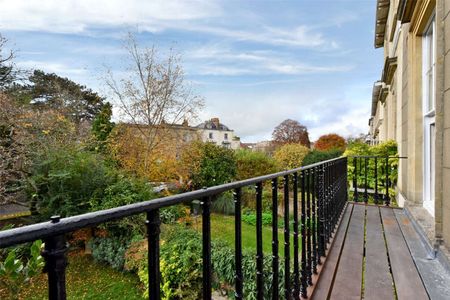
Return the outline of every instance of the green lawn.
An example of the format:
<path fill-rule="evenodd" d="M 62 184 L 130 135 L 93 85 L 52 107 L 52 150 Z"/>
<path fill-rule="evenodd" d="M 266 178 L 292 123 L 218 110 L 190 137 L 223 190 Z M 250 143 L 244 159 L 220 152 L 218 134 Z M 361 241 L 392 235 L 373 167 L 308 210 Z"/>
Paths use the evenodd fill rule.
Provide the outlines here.
<path fill-rule="evenodd" d="M 119 299 L 142 300 L 142 294 L 141 285 L 137 276 L 133 274 L 122 273 L 113 269 L 109 266 L 97 263 L 89 256 L 81 255 L 70 255 L 69 259 L 69 263 L 66 275 L 67 299 Z M 33 279 L 31 283 L 23 290 L 19 298 L 22 299 L 48 299 L 47 292 L 47 279 L 46 274 L 42 274 Z M 0 298 L 3 298 L 0 291 Z"/>
<path fill-rule="evenodd" d="M 228 242 L 234 248 L 235 237 L 234 230 L 234 216 L 227 216 L 219 214 L 211 214 L 211 225 L 212 239 L 220 239 Z M 251 250 L 256 252 L 256 227 L 252 225 L 242 222 L 242 243 L 243 249 Z M 272 250 L 272 228 L 269 226 L 263 226 L 263 249 L 264 253 L 270 254 Z M 279 250 L 279 254 L 284 257 L 284 234 L 282 229 L 278 229 Z M 201 232 L 201 221 L 199 220 L 192 226 Z M 290 252 L 293 256 L 293 236 L 291 230 Z"/>

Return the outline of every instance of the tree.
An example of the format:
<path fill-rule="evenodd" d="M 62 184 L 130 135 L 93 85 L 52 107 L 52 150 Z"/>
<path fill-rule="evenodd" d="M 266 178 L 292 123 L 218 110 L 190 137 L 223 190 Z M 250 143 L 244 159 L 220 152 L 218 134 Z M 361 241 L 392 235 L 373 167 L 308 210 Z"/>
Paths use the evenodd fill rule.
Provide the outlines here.
<path fill-rule="evenodd" d="M 103 109 L 105 99 L 92 90 L 69 79 L 61 77 L 53 73 L 46 73 L 36 69 L 29 78 L 31 85 L 28 86 L 31 96 L 33 105 L 39 107 L 49 108 L 58 110 L 71 120 L 78 126 L 84 121 L 92 121 L 98 113 Z"/>
<path fill-rule="evenodd" d="M 112 106 L 110 103 L 106 103 L 101 110 L 97 115 L 93 121 L 92 126 L 92 132 L 101 149 L 103 149 L 108 138 L 111 132 L 114 127 L 114 123 L 111 122 L 112 112 Z"/>
<path fill-rule="evenodd" d="M 7 39 L 5 38 L 0 34 L 0 90 L 2 90 L 8 85 L 13 82 L 14 78 L 14 67 L 13 63 L 14 55 L 14 51 L 10 50 L 9 51 L 5 51 L 5 50 L 7 43 Z"/>
<path fill-rule="evenodd" d="M 332 134 L 328 134 L 320 136 L 318 140 L 315 142 L 314 147 L 315 149 L 325 151 L 334 149 L 338 149 L 344 151 L 346 147 L 346 142 L 344 138 L 343 137 L 333 133 Z"/>
<path fill-rule="evenodd" d="M 274 153 L 274 157 L 277 162 L 281 168 L 287 170 L 296 168 L 302 166 L 303 159 L 305 158 L 309 151 L 308 147 L 298 144 L 286 144 L 281 147 Z"/>
<path fill-rule="evenodd" d="M 107 74 L 106 84 L 116 101 L 126 121 L 134 125 L 141 125 L 136 127 L 140 132 L 144 140 L 145 148 L 140 150 L 150 154 L 164 134 L 159 133 L 164 130 L 164 124 L 175 124 L 185 120 L 190 120 L 196 117 L 198 111 L 204 104 L 203 98 L 194 94 L 190 87 L 185 83 L 184 73 L 179 56 L 171 50 L 166 56 L 161 56 L 155 46 L 148 48 L 141 48 L 130 33 L 125 45 L 128 55 L 127 77 L 119 79 L 109 70 Z M 146 169 L 152 163 L 146 159 L 151 155 L 146 155 L 142 163 Z"/>
<path fill-rule="evenodd" d="M 195 141 L 185 148 L 181 156 L 180 162 L 180 169 L 184 170 L 185 177 L 189 178 L 190 182 L 187 186 L 195 189 L 213 186 L 229 182 L 235 178 L 236 174 L 236 164 L 234 151 L 211 143 L 204 143 L 199 141 Z"/>
<path fill-rule="evenodd" d="M 307 147 L 308 149 L 310 146 L 310 142 L 308 132 L 306 127 L 297 121 L 289 119 L 286 119 L 275 128 L 272 134 L 273 139 L 276 144 L 281 145 L 298 143 Z"/>

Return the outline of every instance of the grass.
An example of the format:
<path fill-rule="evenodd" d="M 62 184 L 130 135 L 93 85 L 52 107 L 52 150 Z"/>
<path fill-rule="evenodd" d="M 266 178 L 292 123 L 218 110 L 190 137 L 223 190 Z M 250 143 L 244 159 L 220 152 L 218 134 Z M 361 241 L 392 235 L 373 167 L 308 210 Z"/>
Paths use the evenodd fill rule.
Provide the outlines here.
<path fill-rule="evenodd" d="M 143 300 L 142 294 L 141 285 L 137 276 L 133 274 L 119 272 L 106 265 L 100 264 L 94 261 L 90 256 L 78 254 L 69 254 L 69 263 L 66 276 L 67 299 L 116 299 Z M 47 278 L 46 274 L 41 274 L 33 279 L 20 294 L 19 299 L 48 299 L 47 290 Z M 2 294 L 0 290 L 0 298 L 3 299 Z"/>
<path fill-rule="evenodd" d="M 234 248 L 235 239 L 234 228 L 234 216 L 229 216 L 218 214 L 211 214 L 211 231 L 212 239 L 220 239 L 227 242 Z M 242 222 L 242 247 L 247 250 L 256 251 L 256 227 L 252 225 Z M 263 252 L 269 254 L 272 252 L 272 228 L 269 226 L 263 226 L 262 230 L 263 238 Z M 278 229 L 279 255 L 284 257 L 284 233 L 282 229 Z M 195 229 L 201 232 L 201 219 L 200 218 L 192 225 Z M 290 245 L 291 258 L 293 254 L 293 236 L 291 230 Z"/>

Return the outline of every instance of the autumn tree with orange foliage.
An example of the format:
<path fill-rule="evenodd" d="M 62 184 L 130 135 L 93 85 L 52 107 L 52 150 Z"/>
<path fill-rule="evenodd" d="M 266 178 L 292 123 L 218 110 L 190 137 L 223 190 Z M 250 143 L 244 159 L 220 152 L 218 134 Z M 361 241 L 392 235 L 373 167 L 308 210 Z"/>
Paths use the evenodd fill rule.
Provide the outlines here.
<path fill-rule="evenodd" d="M 331 133 L 333 134 L 328 134 L 320 136 L 318 140 L 314 143 L 314 148 L 318 150 L 325 151 L 334 149 L 338 149 L 344 151 L 346 147 L 346 143 L 345 139 L 337 134 Z"/>

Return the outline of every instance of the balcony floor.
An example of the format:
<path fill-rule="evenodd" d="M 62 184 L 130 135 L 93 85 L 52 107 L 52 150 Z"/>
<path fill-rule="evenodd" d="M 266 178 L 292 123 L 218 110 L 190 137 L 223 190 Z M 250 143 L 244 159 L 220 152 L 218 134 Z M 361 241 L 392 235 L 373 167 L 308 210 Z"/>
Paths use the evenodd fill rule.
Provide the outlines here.
<path fill-rule="evenodd" d="M 412 240 L 417 240 L 418 236 L 408 218 L 401 209 L 374 206 L 352 203 L 348 203 L 326 259 L 316 285 L 313 289 L 312 299 L 327 299 L 430 299 L 411 253 L 409 246 Z"/>

